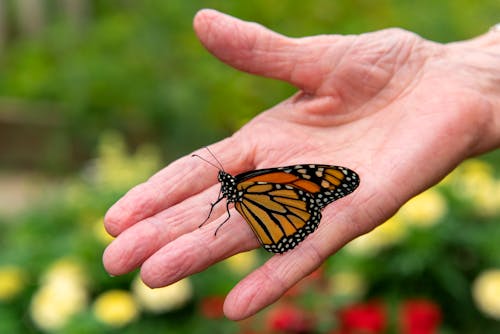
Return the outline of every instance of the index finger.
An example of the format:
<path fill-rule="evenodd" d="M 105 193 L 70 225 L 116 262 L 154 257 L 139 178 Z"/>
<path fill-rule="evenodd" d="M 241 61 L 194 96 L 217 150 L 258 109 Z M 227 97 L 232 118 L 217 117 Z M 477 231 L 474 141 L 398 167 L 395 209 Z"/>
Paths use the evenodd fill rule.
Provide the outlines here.
<path fill-rule="evenodd" d="M 145 182 L 134 187 L 109 209 L 105 216 L 104 222 L 106 230 L 113 236 L 117 236 L 126 229 L 138 222 L 172 206 L 196 194 L 212 185 L 216 182 L 216 172 L 211 171 L 205 162 L 192 158 L 190 154 L 175 161 L 154 175 Z M 237 172 L 249 167 L 248 156 L 234 140 L 228 138 L 211 146 L 211 150 L 229 172 Z M 208 151 L 201 149 L 194 152 L 199 155 L 206 156 Z"/>

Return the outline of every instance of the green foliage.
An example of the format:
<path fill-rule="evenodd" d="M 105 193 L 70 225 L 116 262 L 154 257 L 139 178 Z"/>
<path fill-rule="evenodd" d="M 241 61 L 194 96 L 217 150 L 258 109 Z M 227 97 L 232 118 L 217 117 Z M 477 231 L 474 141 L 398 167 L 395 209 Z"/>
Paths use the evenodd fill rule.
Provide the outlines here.
<path fill-rule="evenodd" d="M 239 73 L 213 59 L 198 42 L 191 26 L 192 17 L 201 7 L 212 7 L 244 19 L 256 21 L 284 34 L 296 37 L 329 33 L 359 33 L 396 26 L 407 28 L 428 38 L 444 42 L 473 37 L 487 30 L 496 20 L 493 13 L 500 11 L 498 1 L 483 1 L 479 4 L 468 1 L 336 1 L 320 0 L 313 2 L 297 1 L 254 1 L 250 3 L 212 0 L 183 2 L 161 1 L 121 2 L 120 6 L 98 1 L 89 1 L 90 13 L 87 25 L 78 29 L 61 14 L 55 16 L 40 37 L 31 39 L 20 39 L 7 48 L 0 65 L 0 96 L 14 97 L 35 101 L 53 101 L 57 107 L 49 113 L 56 113 L 62 119 L 67 141 L 77 142 L 79 152 L 90 157 L 100 132 L 112 128 L 124 133 L 132 147 L 144 141 L 156 142 L 171 158 L 231 133 L 246 120 L 291 95 L 295 90 L 289 85 Z M 40 110 L 32 110 L 42 118 L 48 116 Z"/>

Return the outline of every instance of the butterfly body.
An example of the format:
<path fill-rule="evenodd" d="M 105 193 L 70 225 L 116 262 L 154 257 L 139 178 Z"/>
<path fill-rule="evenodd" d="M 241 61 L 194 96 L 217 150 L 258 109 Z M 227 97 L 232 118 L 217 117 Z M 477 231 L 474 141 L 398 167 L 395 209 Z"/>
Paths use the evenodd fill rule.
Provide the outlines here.
<path fill-rule="evenodd" d="M 219 170 L 218 179 L 221 184 L 221 195 L 216 203 L 225 197 L 228 204 L 233 203 L 237 211 L 242 215 L 266 250 L 275 253 L 283 253 L 295 247 L 311 233 L 316 230 L 321 219 L 321 210 L 330 203 L 349 194 L 356 189 L 359 183 L 359 177 L 355 172 L 347 168 L 338 166 L 311 164 L 306 164 L 256 170 L 247 172 L 233 176 L 223 170 Z"/>

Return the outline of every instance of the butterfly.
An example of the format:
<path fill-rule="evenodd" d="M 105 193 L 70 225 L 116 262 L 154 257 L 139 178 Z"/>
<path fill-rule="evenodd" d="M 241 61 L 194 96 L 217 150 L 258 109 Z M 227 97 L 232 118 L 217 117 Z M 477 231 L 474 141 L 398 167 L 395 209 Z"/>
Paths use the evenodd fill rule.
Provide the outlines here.
<path fill-rule="evenodd" d="M 321 211 L 329 204 L 351 193 L 358 187 L 360 179 L 357 173 L 345 167 L 321 164 L 303 164 L 254 170 L 242 173 L 234 176 L 224 171 L 220 163 L 211 151 L 207 149 L 219 164 L 220 168 L 198 155 L 194 155 L 215 167 L 219 169 L 218 177 L 221 187 L 218 198 L 211 206 L 208 218 L 199 226 L 201 227 L 209 218 L 215 205 L 225 198 L 228 216 L 216 229 L 215 234 L 230 217 L 229 208 L 231 202 L 252 229 L 264 249 L 273 253 L 283 253 L 294 248 L 310 234 L 316 230 L 321 220 Z"/>

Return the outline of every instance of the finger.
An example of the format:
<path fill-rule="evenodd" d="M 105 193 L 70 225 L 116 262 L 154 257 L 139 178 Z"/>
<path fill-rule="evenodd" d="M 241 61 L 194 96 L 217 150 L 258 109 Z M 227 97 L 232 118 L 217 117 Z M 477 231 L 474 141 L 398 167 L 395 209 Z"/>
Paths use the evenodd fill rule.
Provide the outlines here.
<path fill-rule="evenodd" d="M 141 276 L 144 282 L 149 286 L 154 288 L 168 285 L 190 275 L 201 271 L 207 268 L 211 265 L 237 253 L 258 247 L 258 241 L 248 225 L 244 221 L 242 217 L 238 215 L 233 208 L 231 211 L 231 218 L 215 233 L 220 224 L 227 218 L 227 215 L 223 215 L 216 220 L 209 224 L 188 234 L 183 235 L 166 245 L 145 261 L 141 268 Z"/>
<path fill-rule="evenodd" d="M 105 217 L 105 228 L 111 235 L 116 236 L 132 225 L 163 210 L 176 204 L 216 183 L 216 169 L 207 168 L 207 164 L 190 156 L 186 156 L 169 165 L 145 182 L 133 188 L 122 198 L 109 209 Z M 229 172 L 251 169 L 250 163 L 245 159 L 250 156 L 244 152 L 245 147 L 241 147 L 229 138 L 211 146 L 211 150 Z M 195 152 L 203 157 L 207 155 L 207 150 L 201 149 Z"/>
<path fill-rule="evenodd" d="M 232 320 L 242 320 L 256 313 L 260 310 L 276 301 L 289 289 L 301 279 L 316 269 L 321 264 L 322 260 L 316 257 L 314 251 L 311 251 L 311 244 L 302 243 L 301 245 L 283 255 L 274 256 L 270 259 L 262 266 L 253 272 L 232 289 L 226 298 L 224 305 L 224 312 L 227 317 Z M 295 256 L 301 258 L 293 259 Z"/>
<path fill-rule="evenodd" d="M 215 185 L 203 192 L 189 198 L 182 202 L 143 220 L 130 227 L 118 236 L 106 249 L 103 255 L 103 264 L 108 273 L 115 275 L 122 275 L 135 269 L 154 253 L 166 244 L 177 238 L 181 235 L 197 229 L 200 224 L 207 219 L 210 206 L 210 202 L 215 200 L 219 191 L 219 186 Z M 225 205 L 218 205 L 214 209 L 211 215 L 211 220 L 226 214 Z"/>
<path fill-rule="evenodd" d="M 212 10 L 205 9 L 198 12 L 194 19 L 194 28 L 200 40 L 209 51 L 224 62 L 240 70 L 268 77 L 286 81 L 309 93 L 314 93 L 321 85 L 324 75 L 324 68 L 334 68 L 336 62 L 342 58 L 340 53 L 337 58 L 331 57 L 324 59 L 325 52 L 335 43 L 343 41 L 341 36 L 322 36 L 320 41 L 315 38 L 293 39 L 276 33 L 258 24 L 246 22 Z"/>

